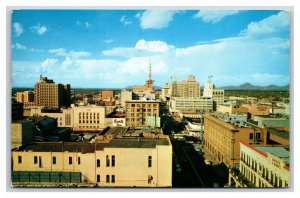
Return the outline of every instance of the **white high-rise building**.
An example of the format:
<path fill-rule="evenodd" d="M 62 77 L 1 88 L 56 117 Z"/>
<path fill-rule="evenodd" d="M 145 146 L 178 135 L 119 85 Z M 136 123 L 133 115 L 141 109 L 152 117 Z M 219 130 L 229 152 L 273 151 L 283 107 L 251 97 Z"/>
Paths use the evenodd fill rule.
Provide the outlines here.
<path fill-rule="evenodd" d="M 209 97 L 213 99 L 213 110 L 215 111 L 219 106 L 220 105 L 224 104 L 224 90 L 222 89 L 216 89 L 214 84 L 210 80 L 212 76 L 209 76 L 209 78 L 210 78 L 208 82 L 206 82 L 203 93 L 203 97 Z"/>

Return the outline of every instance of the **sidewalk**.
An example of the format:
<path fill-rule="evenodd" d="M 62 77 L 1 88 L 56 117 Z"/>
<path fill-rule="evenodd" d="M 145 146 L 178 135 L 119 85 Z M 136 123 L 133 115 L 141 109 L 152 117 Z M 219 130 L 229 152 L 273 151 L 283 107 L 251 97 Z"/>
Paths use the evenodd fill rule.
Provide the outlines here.
<path fill-rule="evenodd" d="M 201 148 L 202 152 L 202 156 L 203 156 L 205 160 L 211 161 L 213 165 L 214 165 L 218 164 L 215 159 L 216 158 L 213 158 L 212 154 L 207 150 L 203 147 Z"/>

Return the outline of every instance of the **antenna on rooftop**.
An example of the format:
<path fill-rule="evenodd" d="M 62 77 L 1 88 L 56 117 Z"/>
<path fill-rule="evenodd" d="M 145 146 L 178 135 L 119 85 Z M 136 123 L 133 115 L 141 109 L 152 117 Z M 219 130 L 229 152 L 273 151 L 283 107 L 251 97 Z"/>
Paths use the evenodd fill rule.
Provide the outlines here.
<path fill-rule="evenodd" d="M 208 81 L 211 82 L 211 78 L 212 80 L 213 75 L 209 75 L 208 77 Z"/>
<path fill-rule="evenodd" d="M 149 70 L 149 80 L 151 80 L 152 76 L 151 71 L 152 73 L 151 68 L 151 55 L 150 57 Z"/>

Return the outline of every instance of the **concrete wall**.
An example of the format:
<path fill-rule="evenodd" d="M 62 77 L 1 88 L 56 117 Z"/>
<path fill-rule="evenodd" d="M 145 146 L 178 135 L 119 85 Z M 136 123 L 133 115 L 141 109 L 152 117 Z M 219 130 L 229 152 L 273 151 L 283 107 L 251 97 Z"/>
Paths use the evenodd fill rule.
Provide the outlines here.
<path fill-rule="evenodd" d="M 98 150 L 94 153 L 80 153 L 80 151 L 76 152 L 34 152 L 14 151 L 12 152 L 13 164 L 13 171 L 51 171 L 74 172 L 82 172 L 82 181 L 97 184 L 98 186 L 137 187 L 172 187 L 172 144 L 164 146 L 162 145 L 155 148 L 104 148 L 104 150 Z M 152 167 L 148 167 L 148 156 L 152 157 L 151 163 Z M 115 155 L 115 166 L 112 166 L 112 155 Z M 110 166 L 106 166 L 106 161 L 107 155 L 110 161 Z M 18 156 L 22 156 L 22 163 L 18 164 Z M 52 164 L 52 157 L 56 156 L 56 164 Z M 115 183 L 111 183 L 112 175 L 115 175 Z M 34 156 L 37 156 L 38 162 L 34 165 Z M 109 175 L 110 179 L 109 183 L 106 182 L 106 175 Z M 69 164 L 69 157 L 72 157 L 72 164 Z M 100 167 L 97 167 L 97 160 L 100 160 Z M 100 182 L 97 182 L 97 175 L 100 175 Z M 148 181 L 149 175 L 154 179 Z M 42 159 L 41 166 L 40 168 L 39 159 Z M 78 157 L 80 157 L 80 164 L 78 164 Z"/>
<path fill-rule="evenodd" d="M 21 122 L 12 123 L 11 128 L 11 149 L 20 147 L 21 146 L 25 144 L 28 144 L 34 141 L 33 126 L 30 121 L 19 121 Z"/>

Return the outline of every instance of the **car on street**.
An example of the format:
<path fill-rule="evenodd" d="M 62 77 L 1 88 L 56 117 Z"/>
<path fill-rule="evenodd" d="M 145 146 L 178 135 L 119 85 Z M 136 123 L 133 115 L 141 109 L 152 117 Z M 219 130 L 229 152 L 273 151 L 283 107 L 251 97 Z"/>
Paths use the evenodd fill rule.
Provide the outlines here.
<path fill-rule="evenodd" d="M 181 169 L 180 164 L 176 164 L 176 172 L 179 173 L 181 172 Z"/>

